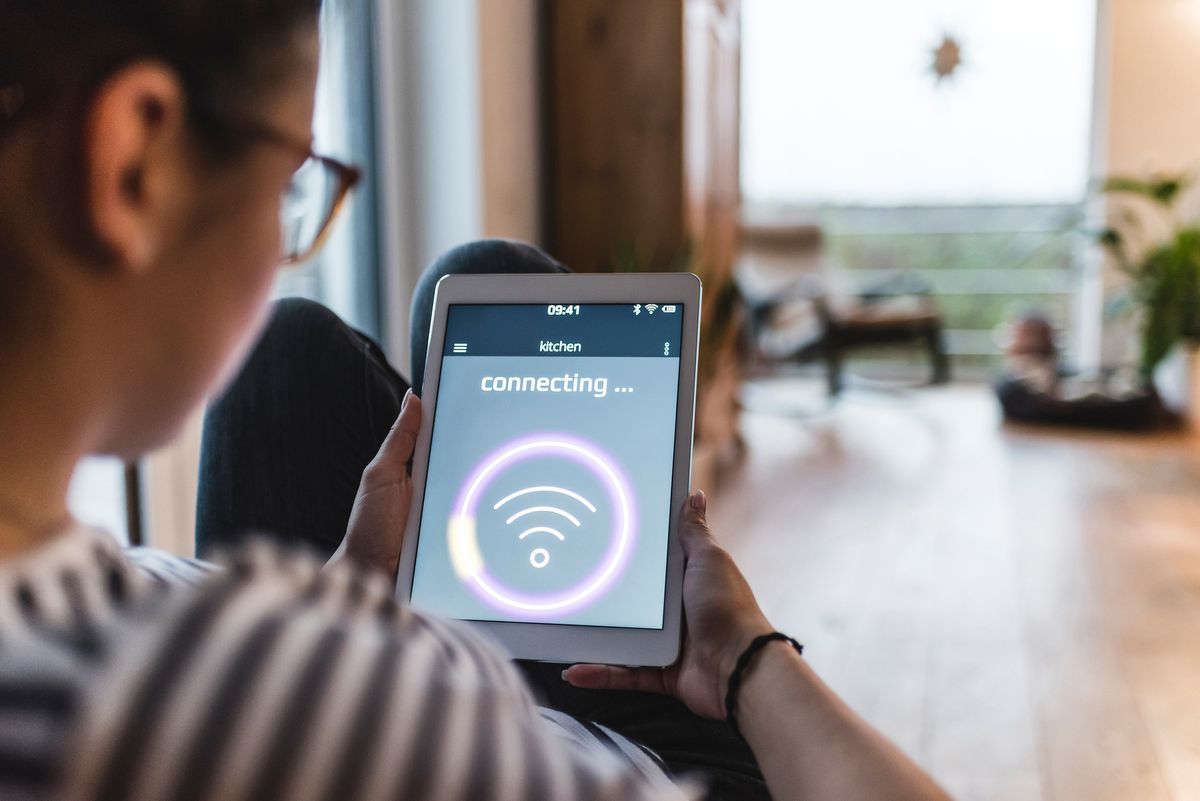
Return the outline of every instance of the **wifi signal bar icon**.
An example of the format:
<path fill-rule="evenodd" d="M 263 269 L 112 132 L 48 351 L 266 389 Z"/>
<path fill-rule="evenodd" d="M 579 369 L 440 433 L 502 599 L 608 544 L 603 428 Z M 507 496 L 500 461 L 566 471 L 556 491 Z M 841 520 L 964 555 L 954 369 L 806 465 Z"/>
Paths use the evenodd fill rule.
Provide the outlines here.
<path fill-rule="evenodd" d="M 552 521 L 556 518 L 561 518 L 577 528 L 582 527 L 582 522 L 578 516 L 558 506 L 544 504 L 525 507 L 507 517 L 505 524 L 512 525 L 525 518 L 535 518 L 528 521 L 533 523 L 538 516 L 543 521 Z M 531 486 L 511 493 L 493 505 L 493 509 L 497 511 L 510 502 L 525 496 L 540 493 L 557 494 L 572 499 L 592 513 L 597 511 L 596 506 L 586 498 L 578 493 L 568 489 L 554 486 Z M 523 541 L 527 538 L 536 534 L 544 534 L 552 536 L 562 543 L 566 540 L 566 535 L 559 529 L 547 523 L 524 529 L 517 537 Z M 534 568 L 541 569 L 550 563 L 550 552 L 546 549 L 538 546 L 530 554 L 529 561 Z"/>
<path fill-rule="evenodd" d="M 660 308 L 658 304 L 651 303 L 644 306 L 644 307 L 651 316 Z"/>

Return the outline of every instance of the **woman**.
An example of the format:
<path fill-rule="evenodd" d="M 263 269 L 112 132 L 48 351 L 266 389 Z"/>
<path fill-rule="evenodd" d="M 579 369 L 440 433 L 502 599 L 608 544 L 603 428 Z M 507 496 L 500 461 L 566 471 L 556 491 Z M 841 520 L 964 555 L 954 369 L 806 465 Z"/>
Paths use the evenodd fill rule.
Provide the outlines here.
<path fill-rule="evenodd" d="M 79 458 L 93 452 L 132 457 L 167 441 L 192 409 L 231 375 L 267 317 L 267 296 L 282 253 L 298 259 L 318 243 L 330 216 L 290 190 L 296 169 L 321 170 L 345 188 L 354 172 L 309 153 L 319 0 L 0 0 L 0 497 L 0 798 L 543 798 L 672 798 L 691 789 L 668 778 L 652 757 L 618 734 L 537 710 L 522 675 L 468 627 L 413 614 L 392 601 L 389 581 L 411 494 L 406 471 L 422 406 L 410 393 L 361 478 L 346 532 L 329 564 L 260 544 L 248 547 L 221 572 L 148 554 L 131 559 L 106 536 L 73 522 L 66 510 L 66 485 Z M 689 632 L 679 664 L 662 672 L 575 665 L 565 677 L 580 687 L 643 690 L 671 695 L 697 715 L 720 721 L 731 708 L 775 798 L 944 798 L 928 778 L 837 701 L 786 642 L 771 639 L 750 654 L 746 646 L 771 629 L 741 576 L 704 525 L 704 498 L 689 500 L 679 535 L 686 551 L 685 610 Z M 266 489 L 287 482 L 290 466 L 279 461 L 239 480 Z M 279 210 L 284 195 L 303 212 L 281 241 Z M 315 419 L 307 427 L 316 433 L 335 421 Z M 306 342 L 294 342 L 293 357 L 306 358 Z"/>

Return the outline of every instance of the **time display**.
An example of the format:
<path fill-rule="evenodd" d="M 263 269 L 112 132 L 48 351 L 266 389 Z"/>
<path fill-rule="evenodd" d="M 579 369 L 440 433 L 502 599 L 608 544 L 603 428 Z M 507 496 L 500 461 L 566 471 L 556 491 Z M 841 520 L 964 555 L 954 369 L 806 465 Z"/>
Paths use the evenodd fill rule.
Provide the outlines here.
<path fill-rule="evenodd" d="M 547 307 L 547 314 L 550 316 L 576 316 L 580 315 L 581 311 L 580 305 L 566 305 L 552 304 Z"/>

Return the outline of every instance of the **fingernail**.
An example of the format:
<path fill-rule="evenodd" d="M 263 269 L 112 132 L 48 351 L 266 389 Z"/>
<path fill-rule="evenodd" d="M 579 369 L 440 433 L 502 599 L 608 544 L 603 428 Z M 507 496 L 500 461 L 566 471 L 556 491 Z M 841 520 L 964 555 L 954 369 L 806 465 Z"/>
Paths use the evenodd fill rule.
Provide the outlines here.
<path fill-rule="evenodd" d="M 696 490 L 691 499 L 691 503 L 694 510 L 702 513 L 706 511 L 706 496 L 702 490 Z"/>
<path fill-rule="evenodd" d="M 568 681 L 567 677 L 568 669 L 564 669 L 561 674 L 561 679 L 564 681 Z"/>
<path fill-rule="evenodd" d="M 413 391 L 410 387 L 406 393 L 403 399 L 402 404 L 402 409 L 406 406 L 413 395 Z"/>

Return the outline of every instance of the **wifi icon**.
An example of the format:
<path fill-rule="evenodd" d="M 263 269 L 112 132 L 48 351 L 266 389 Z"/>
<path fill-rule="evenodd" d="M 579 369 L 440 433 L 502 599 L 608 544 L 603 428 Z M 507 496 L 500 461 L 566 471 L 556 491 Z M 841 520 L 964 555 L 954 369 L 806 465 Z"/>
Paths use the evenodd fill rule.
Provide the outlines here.
<path fill-rule="evenodd" d="M 659 306 L 658 304 L 651 303 L 649 304 L 645 304 L 644 307 L 651 316 L 654 312 L 658 310 Z"/>
<path fill-rule="evenodd" d="M 511 513 L 504 523 L 511 526 L 522 520 L 527 521 L 521 525 L 541 523 L 524 529 L 518 535 L 518 539 L 523 541 L 532 536 L 539 535 L 552 536 L 560 542 L 566 541 L 566 535 L 557 526 L 561 527 L 568 523 L 577 529 L 583 525 L 580 517 L 563 508 L 547 503 L 538 506 L 535 500 L 533 505 L 527 506 Z M 544 493 L 560 495 L 575 501 L 590 513 L 597 512 L 596 506 L 580 494 L 568 489 L 552 486 L 532 486 L 512 492 L 493 505 L 493 510 L 499 510 L 512 501 L 527 496 Z M 550 561 L 550 553 L 546 548 L 538 547 L 530 552 L 529 560 L 532 567 L 539 569 L 546 567 Z"/>

